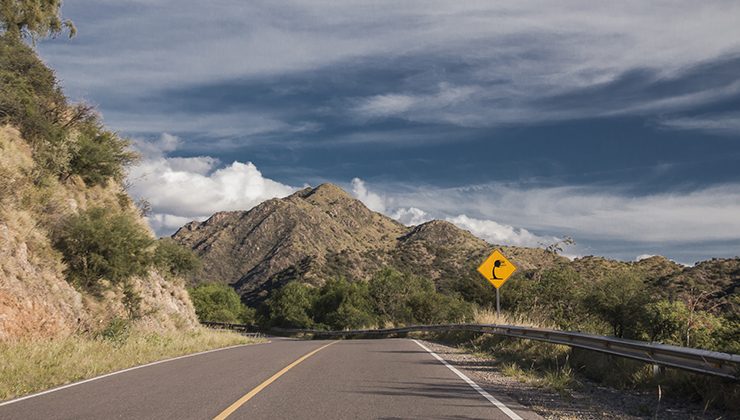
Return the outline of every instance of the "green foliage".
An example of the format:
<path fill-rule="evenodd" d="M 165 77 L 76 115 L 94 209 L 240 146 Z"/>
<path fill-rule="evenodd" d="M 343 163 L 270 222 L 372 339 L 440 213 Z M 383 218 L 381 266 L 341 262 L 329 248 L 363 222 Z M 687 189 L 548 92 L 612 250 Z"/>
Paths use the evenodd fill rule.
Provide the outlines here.
<path fill-rule="evenodd" d="M 117 181 L 121 181 L 125 174 L 125 168 L 136 161 L 137 154 L 128 149 L 129 143 L 114 133 L 105 130 L 100 122 L 92 116 L 78 126 L 76 149 L 70 159 L 67 176 L 74 175 L 79 175 L 88 186 L 103 185 L 110 179 Z"/>
<path fill-rule="evenodd" d="M 58 86 L 53 72 L 43 64 L 30 47 L 10 36 L 4 35 L 0 37 L 0 124 L 10 124 L 18 127 L 24 138 L 33 145 L 34 157 L 39 167 L 45 171 L 59 174 L 66 171 L 71 154 L 70 142 L 67 138 L 67 129 L 61 122 L 67 106 L 65 98 Z"/>
<path fill-rule="evenodd" d="M 375 322 L 375 317 L 369 297 L 368 286 L 363 282 L 350 282 L 343 278 L 338 278 L 327 281 L 324 286 L 320 288 L 313 305 L 313 314 L 315 322 L 326 325 L 333 329 L 354 329 L 369 326 Z"/>
<path fill-rule="evenodd" d="M 696 310 L 692 311 L 686 303 L 681 301 L 673 301 L 661 300 L 646 305 L 643 316 L 644 330 L 644 338 L 653 341 L 659 341 L 669 344 L 698 347 L 712 350 L 722 346 L 718 343 L 724 343 L 730 346 L 732 342 L 728 343 L 725 336 L 730 325 L 729 321 L 725 320 L 706 311 Z"/>
<path fill-rule="evenodd" d="M 568 268 L 548 269 L 530 276 L 516 275 L 510 280 L 502 290 L 504 307 L 519 315 L 556 325 L 562 329 L 572 329 L 582 325 L 590 316 L 583 302 L 583 293 L 588 287 L 577 272 Z"/>
<path fill-rule="evenodd" d="M 241 323 L 250 324 L 254 322 L 254 310 L 243 305 L 238 294 L 229 286 L 218 284 L 203 284 L 189 290 L 189 293 L 197 314 L 199 320 L 204 321 L 236 323 Z"/>
<path fill-rule="evenodd" d="M 472 319 L 472 305 L 458 298 L 435 292 L 434 283 L 429 279 L 402 273 L 389 269 L 385 269 L 373 277 L 369 283 L 369 290 L 374 309 L 382 321 L 397 324 L 426 324 L 461 321 Z"/>
<path fill-rule="evenodd" d="M 276 326 L 288 328 L 309 328 L 313 326 L 314 322 L 311 315 L 315 296 L 314 290 L 307 285 L 297 282 L 291 282 L 276 291 L 267 302 L 269 310 L 270 323 Z"/>
<path fill-rule="evenodd" d="M 76 29 L 72 21 L 61 18 L 61 0 L 0 0 L 0 30 L 4 31 L 7 35 L 19 39 L 23 37 L 27 37 L 34 41 L 45 37 L 58 35 L 66 29 L 69 33 L 70 38 L 76 34 Z"/>
<path fill-rule="evenodd" d="M 453 296 L 444 295 L 435 291 L 433 281 L 387 269 L 385 269 L 372 278 L 370 282 L 351 282 L 343 278 L 330 279 L 322 287 L 316 288 L 297 282 L 291 282 L 273 293 L 267 303 L 269 323 L 274 326 L 301 328 L 359 329 L 380 324 L 411 324 L 468 321 L 473 317 L 473 305 Z"/>
<path fill-rule="evenodd" d="M 408 301 L 408 305 L 411 309 L 413 322 L 419 324 L 434 324 L 454 322 L 469 322 L 473 317 L 473 306 L 470 304 L 458 298 L 441 294 L 436 292 L 421 292 L 411 295 Z"/>
<path fill-rule="evenodd" d="M 98 337 L 103 340 L 109 341 L 117 345 L 121 345 L 125 343 L 131 332 L 131 324 L 129 320 L 115 317 L 107 324 L 105 328 L 98 333 Z"/>
<path fill-rule="evenodd" d="M 90 107 L 82 105 L 70 107 L 58 85 L 55 75 L 37 56 L 31 48 L 15 37 L 5 34 L 0 37 L 0 124 L 10 124 L 19 128 L 23 137 L 31 144 L 37 169 L 34 179 L 38 184 L 45 176 L 66 177 L 77 174 L 89 185 L 102 185 L 110 179 L 119 181 L 123 178 L 125 167 L 134 162 L 137 155 L 128 149 L 128 142 L 104 128 Z"/>
<path fill-rule="evenodd" d="M 174 276 L 180 276 L 197 271 L 202 265 L 201 261 L 193 251 L 179 244 L 171 238 L 162 238 L 157 241 L 154 256 L 154 261 L 156 266 L 165 273 Z"/>
<path fill-rule="evenodd" d="M 62 254 L 67 267 L 66 274 L 72 282 L 89 291 L 99 291 L 101 287 L 101 280 L 107 280 L 113 284 L 119 284 L 134 275 L 143 275 L 151 263 L 151 246 L 153 242 L 148 233 L 130 214 L 113 212 L 105 208 L 93 208 L 71 217 L 61 228 L 55 238 L 55 246 Z"/>
<path fill-rule="evenodd" d="M 649 293 L 646 293 L 644 281 L 634 272 L 626 271 L 616 271 L 594 283 L 590 292 L 585 298 L 585 302 L 593 313 L 611 326 L 613 335 L 617 337 L 636 338 L 639 333 L 638 327 L 644 313 L 644 307 L 649 301 Z"/>

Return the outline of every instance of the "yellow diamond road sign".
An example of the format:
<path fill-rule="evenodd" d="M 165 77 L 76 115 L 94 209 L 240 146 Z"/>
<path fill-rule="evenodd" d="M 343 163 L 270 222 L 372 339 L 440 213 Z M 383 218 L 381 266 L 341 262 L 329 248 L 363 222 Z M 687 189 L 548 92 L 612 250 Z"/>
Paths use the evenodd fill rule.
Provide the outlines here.
<path fill-rule="evenodd" d="M 478 268 L 478 272 L 490 282 L 498 290 L 514 272 L 516 268 L 499 250 L 495 250 Z"/>

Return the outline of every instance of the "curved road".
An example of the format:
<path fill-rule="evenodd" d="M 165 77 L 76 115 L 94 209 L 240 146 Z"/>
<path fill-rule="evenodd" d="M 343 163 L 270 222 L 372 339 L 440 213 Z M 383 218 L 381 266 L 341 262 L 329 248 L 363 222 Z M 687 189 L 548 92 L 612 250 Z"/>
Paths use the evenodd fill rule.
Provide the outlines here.
<path fill-rule="evenodd" d="M 276 339 L 269 343 L 236 347 L 173 360 L 120 373 L 33 397 L 0 404 L 0 419 L 117 419 L 356 419 L 372 418 L 393 419 L 484 419 L 539 418 L 536 414 L 497 394 L 496 389 L 482 389 L 453 367 L 446 365 L 415 340 L 401 339 L 330 341 L 308 341 Z"/>

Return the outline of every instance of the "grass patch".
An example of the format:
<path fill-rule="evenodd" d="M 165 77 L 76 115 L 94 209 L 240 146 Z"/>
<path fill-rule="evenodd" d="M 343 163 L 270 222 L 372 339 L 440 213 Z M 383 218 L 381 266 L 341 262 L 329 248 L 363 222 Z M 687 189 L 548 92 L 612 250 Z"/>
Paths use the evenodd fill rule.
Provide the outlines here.
<path fill-rule="evenodd" d="M 261 340 L 244 337 L 232 332 L 210 330 L 205 328 L 200 328 L 190 331 L 176 331 L 160 333 L 144 332 L 115 325 L 96 336 L 73 335 L 67 338 L 0 343 L 0 400 L 6 400 L 42 390 L 123 369 L 159 360 L 227 346 L 260 342 Z"/>

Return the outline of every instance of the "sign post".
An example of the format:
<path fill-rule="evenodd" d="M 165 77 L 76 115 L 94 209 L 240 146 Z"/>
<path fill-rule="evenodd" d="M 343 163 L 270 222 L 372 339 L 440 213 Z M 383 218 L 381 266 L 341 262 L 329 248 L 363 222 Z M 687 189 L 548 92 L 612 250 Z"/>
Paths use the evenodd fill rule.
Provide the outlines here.
<path fill-rule="evenodd" d="M 516 266 L 512 263 L 497 249 L 492 252 L 489 256 L 478 268 L 478 272 L 496 288 L 496 311 L 498 317 L 500 314 L 500 294 L 499 289 L 516 270 Z"/>

